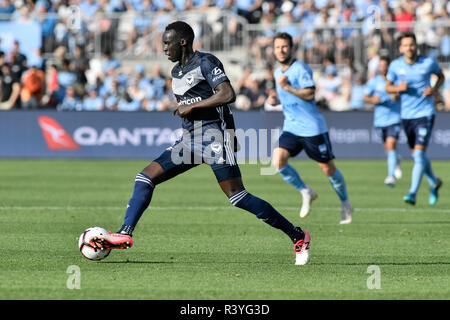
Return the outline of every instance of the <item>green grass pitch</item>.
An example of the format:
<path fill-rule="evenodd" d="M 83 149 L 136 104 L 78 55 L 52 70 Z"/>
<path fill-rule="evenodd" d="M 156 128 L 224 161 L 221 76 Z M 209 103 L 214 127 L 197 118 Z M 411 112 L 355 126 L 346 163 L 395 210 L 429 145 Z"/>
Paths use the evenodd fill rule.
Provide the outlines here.
<path fill-rule="evenodd" d="M 289 300 L 312 299 L 450 299 L 450 236 L 450 162 L 433 161 L 434 172 L 444 181 L 437 206 L 428 206 L 428 183 L 423 179 L 416 207 L 408 206 L 401 201 L 409 186 L 412 161 L 403 161 L 404 176 L 393 189 L 382 184 L 386 173 L 386 161 L 336 161 L 346 180 L 350 198 L 355 208 L 353 224 L 339 226 L 340 210 L 339 201 L 329 182 L 312 160 L 291 161 L 305 180 L 319 195 L 308 218 L 300 220 L 298 213 L 301 202 L 301 195 L 284 182 L 279 175 L 260 175 L 260 167 L 256 165 L 240 165 L 246 189 L 269 202 L 295 224 L 309 231 L 312 237 L 310 263 L 305 266 L 295 266 L 293 248 L 290 241 L 281 231 L 271 228 L 248 213 L 232 206 L 221 191 L 209 166 L 201 166 L 158 186 L 154 193 L 151 206 L 143 215 L 134 233 L 135 244 L 130 250 L 113 250 L 107 259 L 97 262 L 87 261 L 80 253 L 77 246 L 78 237 L 87 227 L 98 226 L 115 231 L 121 226 L 126 205 L 131 195 L 135 176 L 147 163 L 143 161 L 21 160 L 0 160 L 0 204 L 1 246 L 0 299 L 213 299 L 284 299 Z M 70 289 L 70 266 L 80 267 L 80 289 Z M 380 289 L 368 289 L 372 264 L 379 268 Z"/>

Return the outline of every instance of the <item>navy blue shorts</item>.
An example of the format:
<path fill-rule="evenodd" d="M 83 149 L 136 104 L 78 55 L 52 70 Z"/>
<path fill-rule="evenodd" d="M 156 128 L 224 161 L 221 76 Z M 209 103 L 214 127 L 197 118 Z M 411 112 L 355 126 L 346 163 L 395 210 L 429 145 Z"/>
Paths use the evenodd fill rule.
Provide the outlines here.
<path fill-rule="evenodd" d="M 179 174 L 204 163 L 210 165 L 219 183 L 231 179 L 241 177 L 240 169 L 237 164 L 234 152 L 234 139 L 228 132 L 221 129 L 218 123 L 212 123 L 197 129 L 190 132 L 185 131 L 182 137 L 166 150 L 154 161 L 161 165 L 164 171 L 164 179 L 167 180 L 172 178 Z"/>
<path fill-rule="evenodd" d="M 293 157 L 299 154 L 304 149 L 308 157 L 318 162 L 325 163 L 335 158 L 334 156 L 329 138 L 328 132 L 316 136 L 308 137 L 303 137 L 297 136 L 289 132 L 283 131 L 279 138 L 278 145 L 281 148 L 288 150 L 291 156 Z"/>
<path fill-rule="evenodd" d="M 435 116 L 433 114 L 432 116 L 419 118 L 415 119 L 404 119 L 402 120 L 405 133 L 407 137 L 409 148 L 413 149 L 415 145 L 428 146 L 429 141 L 431 136 L 432 129 L 434 125 Z"/>
<path fill-rule="evenodd" d="M 398 140 L 400 132 L 401 132 L 401 125 L 399 122 L 398 124 L 394 124 L 389 126 L 381 127 L 376 127 L 378 133 L 384 142 L 386 142 L 387 137 L 392 137 Z"/>

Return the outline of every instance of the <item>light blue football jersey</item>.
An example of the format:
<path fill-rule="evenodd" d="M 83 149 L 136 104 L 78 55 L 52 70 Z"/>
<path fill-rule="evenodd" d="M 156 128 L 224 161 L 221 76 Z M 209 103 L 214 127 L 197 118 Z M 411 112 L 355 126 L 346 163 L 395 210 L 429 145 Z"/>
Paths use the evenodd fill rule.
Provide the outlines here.
<path fill-rule="evenodd" d="M 366 96 L 380 96 L 380 104 L 375 105 L 374 116 L 374 120 L 373 122 L 375 127 L 384 127 L 389 126 L 395 124 L 401 123 L 400 108 L 400 100 L 391 100 L 391 95 L 386 92 L 386 81 L 381 75 L 377 75 L 377 76 L 369 80 L 366 84 L 364 92 Z"/>
<path fill-rule="evenodd" d="M 276 83 L 276 89 L 278 96 L 283 108 L 284 119 L 283 130 L 302 137 L 310 137 L 325 133 L 328 129 L 324 118 L 318 109 L 314 100 L 310 101 L 303 100 L 292 94 L 282 89 Z M 285 72 L 282 72 L 281 67 L 277 68 L 274 73 L 275 79 L 284 74 L 288 79 L 289 84 L 294 87 L 301 89 L 315 86 L 313 79 L 312 72 L 309 66 L 299 61 L 294 61 Z"/>
<path fill-rule="evenodd" d="M 435 59 L 423 56 L 419 56 L 418 60 L 413 65 L 409 65 L 405 60 L 404 57 L 399 57 L 390 64 L 386 78 L 397 86 L 400 83 L 402 79 L 407 83 L 409 89 L 405 92 L 400 94 L 401 100 L 401 119 L 413 119 L 430 116 L 435 114 L 434 97 L 424 97 L 423 92 L 430 84 L 430 74 L 438 74 L 442 71 Z"/>

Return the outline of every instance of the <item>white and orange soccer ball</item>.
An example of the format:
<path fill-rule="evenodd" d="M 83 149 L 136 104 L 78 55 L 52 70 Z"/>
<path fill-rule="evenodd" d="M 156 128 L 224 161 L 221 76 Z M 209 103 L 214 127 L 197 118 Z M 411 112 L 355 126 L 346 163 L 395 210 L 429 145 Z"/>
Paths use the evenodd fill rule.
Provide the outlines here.
<path fill-rule="evenodd" d="M 86 258 L 90 260 L 97 260 L 95 261 L 101 260 L 105 258 L 109 255 L 111 250 L 99 247 L 93 240 L 96 236 L 108 234 L 110 233 L 106 229 L 99 227 L 90 227 L 81 234 L 79 238 L 78 244 L 81 254 Z"/>

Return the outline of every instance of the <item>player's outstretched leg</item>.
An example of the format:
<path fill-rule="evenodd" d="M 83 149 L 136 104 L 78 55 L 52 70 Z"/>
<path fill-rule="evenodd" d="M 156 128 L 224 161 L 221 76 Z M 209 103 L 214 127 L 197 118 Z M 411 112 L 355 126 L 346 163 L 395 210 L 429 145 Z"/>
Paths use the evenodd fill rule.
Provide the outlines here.
<path fill-rule="evenodd" d="M 229 197 L 230 202 L 235 206 L 255 214 L 256 217 L 269 225 L 282 231 L 291 238 L 294 245 L 296 260 L 295 264 L 300 265 L 308 264 L 309 259 L 309 255 L 310 237 L 309 233 L 293 225 L 267 202 L 251 194 L 244 189 Z"/>
<path fill-rule="evenodd" d="M 236 177 L 224 181 L 218 182 L 223 191 L 227 196 L 232 205 L 252 213 L 258 218 L 272 227 L 279 229 L 285 233 L 292 241 L 294 245 L 296 260 L 296 265 L 303 265 L 309 262 L 310 246 L 310 234 L 298 227 L 296 227 L 276 210 L 267 202 L 249 193 L 244 187 L 240 177 Z"/>
<path fill-rule="evenodd" d="M 142 172 L 136 175 L 133 194 L 127 206 L 123 225 L 117 233 L 112 233 L 108 235 L 100 236 L 98 239 L 104 247 L 112 249 L 123 249 L 130 248 L 133 244 L 132 233 L 137 223 L 144 212 L 150 204 L 155 185 L 151 178 Z"/>

